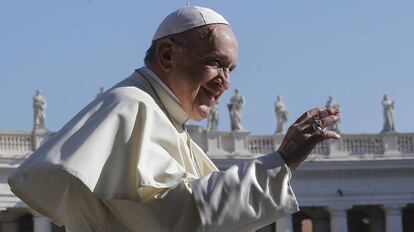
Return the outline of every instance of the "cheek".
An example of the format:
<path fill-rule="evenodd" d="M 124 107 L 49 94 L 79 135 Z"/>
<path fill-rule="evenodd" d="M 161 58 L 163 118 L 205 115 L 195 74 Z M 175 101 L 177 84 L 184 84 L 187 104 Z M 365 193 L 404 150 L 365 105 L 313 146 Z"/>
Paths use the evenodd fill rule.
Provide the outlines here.
<path fill-rule="evenodd" d="M 198 72 L 196 72 L 192 73 L 188 81 L 189 81 L 194 88 L 195 91 L 198 91 L 200 86 L 202 86 L 206 84 L 215 77 L 216 77 L 218 73 L 217 70 L 212 69 L 210 68 L 211 69 L 206 69 L 198 70 Z"/>
<path fill-rule="evenodd" d="M 218 70 L 213 68 L 207 68 L 209 67 L 205 68 L 204 68 L 202 72 L 200 74 L 200 81 L 202 84 L 206 84 L 207 83 L 219 75 Z"/>

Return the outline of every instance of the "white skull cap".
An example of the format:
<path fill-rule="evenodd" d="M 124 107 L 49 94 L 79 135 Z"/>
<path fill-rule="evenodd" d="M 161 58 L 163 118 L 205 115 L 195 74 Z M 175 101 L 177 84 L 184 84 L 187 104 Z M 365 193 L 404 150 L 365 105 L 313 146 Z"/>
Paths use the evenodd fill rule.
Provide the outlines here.
<path fill-rule="evenodd" d="M 197 6 L 185 6 L 168 15 L 162 22 L 158 27 L 153 37 L 152 41 L 174 34 L 186 31 L 190 29 L 195 28 L 201 26 L 212 24 L 225 24 L 231 26 L 224 17 L 218 13 L 211 9 Z"/>

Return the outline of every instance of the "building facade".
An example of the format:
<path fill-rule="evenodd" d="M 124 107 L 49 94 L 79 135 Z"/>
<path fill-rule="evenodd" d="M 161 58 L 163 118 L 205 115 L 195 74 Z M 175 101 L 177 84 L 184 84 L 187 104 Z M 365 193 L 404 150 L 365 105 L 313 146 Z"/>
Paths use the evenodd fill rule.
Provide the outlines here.
<path fill-rule="evenodd" d="M 342 139 L 325 141 L 316 147 L 303 165 L 292 174 L 292 185 L 301 208 L 299 212 L 284 218 L 277 219 L 274 223 L 263 228 L 257 232 L 414 232 L 414 133 L 397 133 L 394 128 L 393 103 L 387 96 L 388 104 L 384 109 L 384 126 L 382 132 L 377 134 L 342 134 Z M 46 218 L 32 210 L 11 192 L 7 182 L 7 176 L 21 164 L 36 149 L 53 134 L 46 129 L 44 112 L 47 105 L 44 98 L 38 90 L 33 98 L 34 108 L 34 129 L 30 132 L 0 131 L 0 232 L 64 232 L 64 228 L 53 225 Z M 270 135 L 253 135 L 243 129 L 239 121 L 239 126 L 231 132 L 223 131 L 216 131 L 217 125 L 204 128 L 192 125 L 188 126 L 188 131 L 192 138 L 210 157 L 220 170 L 224 170 L 235 164 L 241 163 L 275 151 L 282 142 L 283 136 L 283 125 L 278 125 L 277 133 Z M 326 107 L 336 106 L 331 96 Z M 209 125 L 219 123 L 209 118 Z M 339 131 L 338 125 L 334 125 L 331 130 Z M 286 122 L 285 118 L 279 124 Z"/>
<path fill-rule="evenodd" d="M 313 150 L 311 155 L 298 171 L 294 172 L 292 178 L 292 185 L 301 207 L 300 212 L 281 219 L 259 231 L 266 232 L 274 231 L 281 232 L 305 231 L 324 232 L 366 232 L 409 232 L 414 231 L 414 133 L 391 133 L 350 135 L 344 133 L 341 140 L 336 141 L 332 140 L 321 143 Z M 11 192 L 7 183 L 7 176 L 28 157 L 37 146 L 49 137 L 50 133 L 44 130 L 27 132 L 0 131 L 0 171 L 1 175 L 0 192 L 0 227 L 2 232 L 39 232 L 64 231 L 64 229 L 51 224 L 48 220 L 30 209 Z M 283 135 L 279 134 L 269 135 L 252 135 L 248 132 L 231 132 L 207 131 L 198 126 L 189 126 L 189 132 L 192 138 L 202 147 L 219 168 L 223 170 L 234 164 L 240 163 L 274 151 L 282 141 Z"/>

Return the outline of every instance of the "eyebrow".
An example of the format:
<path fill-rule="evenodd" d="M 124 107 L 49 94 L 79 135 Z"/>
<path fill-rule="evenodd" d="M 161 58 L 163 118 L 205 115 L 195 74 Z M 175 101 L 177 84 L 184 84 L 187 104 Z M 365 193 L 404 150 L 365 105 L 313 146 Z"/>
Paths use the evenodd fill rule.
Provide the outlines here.
<path fill-rule="evenodd" d="M 210 51 L 210 52 L 205 54 L 201 54 L 199 51 L 195 51 L 196 54 L 203 59 L 216 58 L 220 58 L 218 59 L 225 61 L 223 62 L 227 63 L 229 62 L 229 58 L 218 51 Z M 233 71 L 237 67 L 235 63 L 234 65 L 233 65 L 229 67 L 229 71 Z"/>
<path fill-rule="evenodd" d="M 203 59 L 216 58 L 220 59 L 224 63 L 229 63 L 229 58 L 226 56 L 220 53 L 212 52 L 213 53 L 208 53 L 201 56 Z M 229 67 L 235 69 L 232 67 L 236 65 L 234 65 L 231 67 Z"/>

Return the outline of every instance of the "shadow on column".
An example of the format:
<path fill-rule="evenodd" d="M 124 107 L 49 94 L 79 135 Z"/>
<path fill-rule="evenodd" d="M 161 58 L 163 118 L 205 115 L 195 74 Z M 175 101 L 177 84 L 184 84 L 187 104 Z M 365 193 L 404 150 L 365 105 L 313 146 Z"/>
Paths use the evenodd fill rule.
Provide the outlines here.
<path fill-rule="evenodd" d="M 348 220 L 348 230 L 354 232 L 369 232 L 370 230 L 370 225 L 371 223 L 370 216 L 367 211 L 365 207 L 366 206 L 354 206 L 352 209 L 348 210 L 347 214 Z"/>
<path fill-rule="evenodd" d="M 28 213 L 25 214 L 19 217 L 18 222 L 18 231 L 21 232 L 32 232 L 34 227 L 33 226 L 33 222 L 32 218 L 33 218 L 32 214 Z"/>
<path fill-rule="evenodd" d="M 414 204 L 408 204 L 403 210 L 403 231 L 405 232 L 409 232 L 414 231 Z"/>

